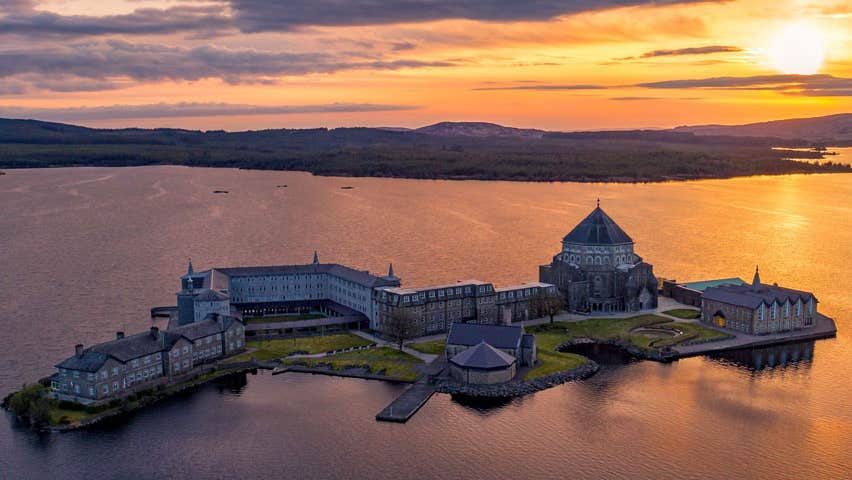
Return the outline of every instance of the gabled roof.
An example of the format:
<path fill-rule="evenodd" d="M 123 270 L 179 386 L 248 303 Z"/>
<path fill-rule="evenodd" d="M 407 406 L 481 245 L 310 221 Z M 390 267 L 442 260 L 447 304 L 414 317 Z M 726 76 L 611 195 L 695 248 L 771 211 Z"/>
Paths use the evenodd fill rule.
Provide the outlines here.
<path fill-rule="evenodd" d="M 753 309 L 759 307 L 762 302 L 770 306 L 775 300 L 781 305 L 787 300 L 793 303 L 800 299 L 805 303 L 812 299 L 816 300 L 815 296 L 811 293 L 773 285 L 760 284 L 757 288 L 752 288 L 752 285 L 745 284 L 743 285 L 727 285 L 707 288 L 702 295 L 702 299 L 717 301 L 728 304 L 748 307 Z"/>
<path fill-rule="evenodd" d="M 483 341 L 476 345 L 467 349 L 451 358 L 450 362 L 461 367 L 485 370 L 499 369 L 506 368 L 515 363 L 516 359 L 512 356 L 496 348 Z"/>
<path fill-rule="evenodd" d="M 523 331 L 522 327 L 516 326 L 505 326 L 487 325 L 464 323 L 452 323 L 447 338 L 447 345 L 453 345 L 474 346 L 483 341 L 497 348 L 515 349 L 519 347 Z"/>
<path fill-rule="evenodd" d="M 366 271 L 357 270 L 343 265 L 335 264 L 309 264 L 303 265 L 263 266 L 218 268 L 213 270 L 229 277 L 242 277 L 268 275 L 322 274 L 332 275 L 366 287 L 399 286 L 399 280 L 375 276 Z"/>
<path fill-rule="evenodd" d="M 75 355 L 64 360 L 55 366 L 58 368 L 83 371 L 88 372 L 97 372 L 104 364 L 108 360 L 109 356 L 95 351 L 87 350 L 80 356 Z"/>
<path fill-rule="evenodd" d="M 193 342 L 198 339 L 221 333 L 223 330 L 222 326 L 218 320 L 211 318 L 207 318 L 201 321 L 191 323 L 171 329 L 171 332 L 185 337 Z"/>
<path fill-rule="evenodd" d="M 97 372 L 110 357 L 122 363 L 125 363 L 133 359 L 170 349 L 183 335 L 167 331 L 158 331 L 155 338 L 150 331 L 147 331 L 133 335 L 95 345 L 83 351 L 81 356 L 73 355 L 55 366 L 61 368 L 91 372 Z"/>
<path fill-rule="evenodd" d="M 633 240 L 598 206 L 567 235 L 563 239 L 564 243 L 595 245 L 611 245 L 633 243 Z"/>
<path fill-rule="evenodd" d="M 170 332 L 158 331 L 156 338 L 152 335 L 150 331 L 148 331 L 125 337 L 122 339 L 114 340 L 93 346 L 91 350 L 110 356 L 124 363 L 130 360 L 169 349 L 178 341 L 180 335 Z"/>

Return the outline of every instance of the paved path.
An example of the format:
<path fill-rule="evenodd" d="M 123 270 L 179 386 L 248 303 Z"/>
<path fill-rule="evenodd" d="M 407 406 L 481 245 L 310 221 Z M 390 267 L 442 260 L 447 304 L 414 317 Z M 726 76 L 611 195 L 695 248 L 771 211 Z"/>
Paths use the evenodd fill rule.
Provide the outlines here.
<path fill-rule="evenodd" d="M 385 346 L 395 348 L 398 346 L 396 343 L 390 342 L 374 336 L 366 332 L 362 331 L 352 330 L 350 333 L 375 343 L 379 346 Z M 426 363 L 430 363 L 440 356 L 436 355 L 426 354 L 404 346 L 402 351 L 419 359 Z"/>
<path fill-rule="evenodd" d="M 825 338 L 836 335 L 836 329 L 835 322 L 830 318 L 817 314 L 814 327 L 798 331 L 764 335 L 749 335 L 744 333 L 720 330 L 737 335 L 733 338 L 694 345 L 672 347 L 682 356 L 693 356 L 718 351 L 742 348 L 749 348 L 814 339 Z"/>

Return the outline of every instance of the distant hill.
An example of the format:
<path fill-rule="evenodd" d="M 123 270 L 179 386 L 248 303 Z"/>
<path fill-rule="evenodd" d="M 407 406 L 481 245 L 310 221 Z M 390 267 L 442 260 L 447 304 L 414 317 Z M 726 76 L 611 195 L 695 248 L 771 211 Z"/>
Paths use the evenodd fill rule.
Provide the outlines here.
<path fill-rule="evenodd" d="M 384 128 L 280 129 L 235 132 L 170 129 L 97 129 L 41 121 L 0 119 L 0 168 L 20 168 L 92 166 L 178 165 L 254 169 L 307 171 L 317 175 L 340 176 L 539 181 L 638 182 L 799 173 L 851 172 L 851 166 L 834 163 L 817 151 L 781 151 L 770 147 L 814 147 L 809 140 L 726 135 L 700 135 L 689 131 L 651 130 L 585 132 L 547 132 L 540 130 L 514 128 L 485 123 L 441 123 L 414 130 L 401 130 Z M 815 162 L 793 161 L 790 157 L 819 160 Z"/>
<path fill-rule="evenodd" d="M 852 141 L 852 113 L 841 114 L 819 117 L 791 119 L 754 123 L 742 125 L 705 125 L 676 127 L 673 131 L 680 132 L 689 132 L 698 135 L 710 135 L 760 137 L 773 137 L 787 139 L 804 139 L 814 142 L 824 142 L 841 141 L 845 143 Z"/>
<path fill-rule="evenodd" d="M 492 123 L 480 122 L 442 122 L 415 129 L 414 131 L 418 133 L 436 136 L 447 137 L 475 137 L 480 138 L 493 137 L 516 138 L 541 138 L 546 132 L 544 130 L 530 129 L 523 129 L 504 126 Z"/>

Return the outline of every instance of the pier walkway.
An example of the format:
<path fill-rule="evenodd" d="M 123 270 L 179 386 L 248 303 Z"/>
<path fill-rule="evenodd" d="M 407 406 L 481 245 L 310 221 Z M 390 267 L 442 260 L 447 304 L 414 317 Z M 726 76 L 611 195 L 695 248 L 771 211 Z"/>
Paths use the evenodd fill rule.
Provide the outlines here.
<path fill-rule="evenodd" d="M 436 386 L 427 380 L 414 384 L 403 392 L 400 396 L 379 413 L 376 416 L 376 420 L 381 421 L 404 423 L 414 415 L 432 396 L 436 390 Z"/>

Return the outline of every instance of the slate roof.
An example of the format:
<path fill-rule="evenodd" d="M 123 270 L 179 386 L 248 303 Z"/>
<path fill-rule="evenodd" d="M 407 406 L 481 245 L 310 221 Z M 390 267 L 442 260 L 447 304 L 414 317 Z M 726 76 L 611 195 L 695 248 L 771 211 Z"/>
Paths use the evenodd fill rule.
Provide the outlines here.
<path fill-rule="evenodd" d="M 570 232 L 563 239 L 564 243 L 595 245 L 612 245 L 629 243 L 633 243 L 632 238 L 614 222 L 600 207 L 597 207 Z"/>
<path fill-rule="evenodd" d="M 522 328 L 518 326 L 506 326 L 486 325 L 463 323 L 452 323 L 447 338 L 447 345 L 453 345 L 474 346 L 483 341 L 497 348 L 513 349 L 518 348 L 523 334 Z"/>
<path fill-rule="evenodd" d="M 514 357 L 502 351 L 495 348 L 482 340 L 480 343 L 461 352 L 450 359 L 450 362 L 460 367 L 484 370 L 490 370 L 507 368 L 516 362 Z"/>
<path fill-rule="evenodd" d="M 218 268 L 214 270 L 230 277 L 237 277 L 271 275 L 318 274 L 330 274 L 366 287 L 393 286 L 398 285 L 399 281 L 373 275 L 366 271 L 362 271 L 338 264 L 309 264 L 303 265 L 263 266 Z"/>
<path fill-rule="evenodd" d="M 218 320 L 211 318 L 206 318 L 204 320 L 177 327 L 171 330 L 173 333 L 181 335 L 193 341 L 202 338 L 217 334 L 223 331 L 223 329 Z"/>
<path fill-rule="evenodd" d="M 114 340 L 93 346 L 91 350 L 108 355 L 122 362 L 148 355 L 170 348 L 181 336 L 171 332 L 158 331 L 156 339 L 151 335 L 150 331 L 140 333 L 136 334 L 118 340 Z"/>
<path fill-rule="evenodd" d="M 141 357 L 169 349 L 181 338 L 181 334 L 165 331 L 158 331 L 155 339 L 149 331 L 133 335 L 95 345 L 83 351 L 81 356 L 74 355 L 57 364 L 58 368 L 95 372 L 100 369 L 109 358 L 113 358 L 122 363 Z"/>
<path fill-rule="evenodd" d="M 64 360 L 55 366 L 58 368 L 83 371 L 88 372 L 97 372 L 107 360 L 110 357 L 101 353 L 89 350 L 84 352 L 81 358 L 75 355 Z"/>
<path fill-rule="evenodd" d="M 753 309 L 758 307 L 761 303 L 771 304 L 774 300 L 782 305 L 788 298 L 793 304 L 801 297 L 803 304 L 813 298 L 816 302 L 816 297 L 811 293 L 773 285 L 760 284 L 757 289 L 753 289 L 751 285 L 729 285 L 707 288 L 702 295 L 702 299 L 713 300 L 733 305 L 749 307 Z"/>
<path fill-rule="evenodd" d="M 524 348 L 532 348 L 535 344 L 535 339 L 534 335 L 530 334 L 523 334 L 521 342 L 521 346 Z"/>

